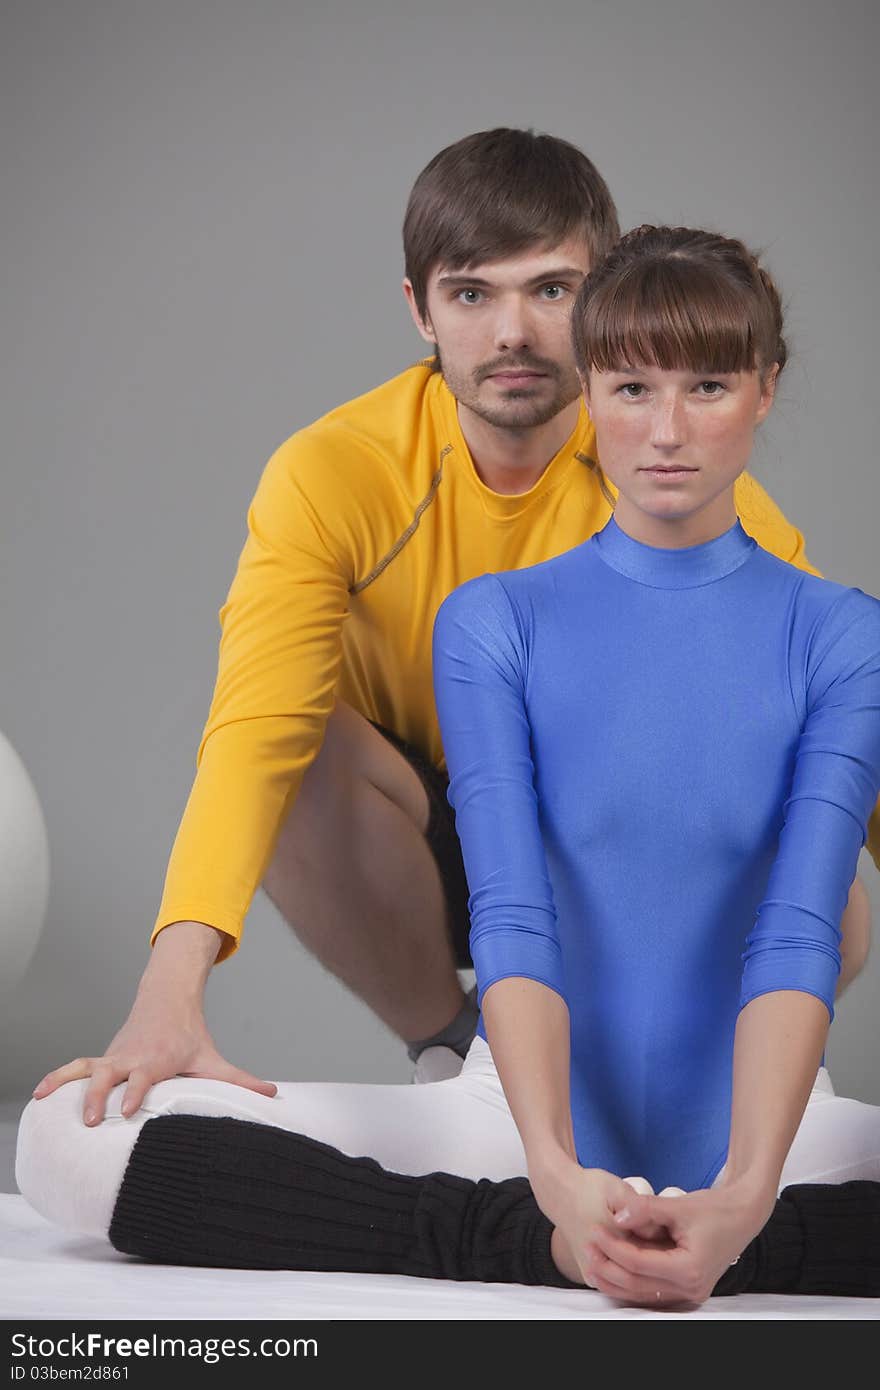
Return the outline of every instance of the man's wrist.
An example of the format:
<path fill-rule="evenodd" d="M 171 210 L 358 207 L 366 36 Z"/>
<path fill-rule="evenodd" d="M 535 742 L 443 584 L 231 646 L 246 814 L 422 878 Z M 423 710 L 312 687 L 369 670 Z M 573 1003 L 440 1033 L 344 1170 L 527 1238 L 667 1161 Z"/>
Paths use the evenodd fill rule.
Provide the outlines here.
<path fill-rule="evenodd" d="M 179 997 L 201 999 L 209 973 L 215 962 L 223 940 L 223 933 L 207 924 L 193 921 L 181 921 L 167 925 L 159 934 L 154 943 L 138 989 L 139 994 L 149 994 L 158 988 L 164 995 L 173 994 Z"/>

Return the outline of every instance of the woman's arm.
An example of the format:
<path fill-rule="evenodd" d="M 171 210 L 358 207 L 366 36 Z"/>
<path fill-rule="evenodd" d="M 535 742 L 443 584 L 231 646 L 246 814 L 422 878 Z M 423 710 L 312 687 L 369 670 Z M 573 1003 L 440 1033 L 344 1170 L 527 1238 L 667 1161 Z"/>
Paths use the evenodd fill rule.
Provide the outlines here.
<path fill-rule="evenodd" d="M 566 1004 L 556 992 L 532 980 L 512 977 L 495 982 L 483 997 L 483 1017 L 490 1046 L 509 1105 L 523 1141 L 530 1183 L 538 1205 L 555 1227 L 550 1247 L 556 1264 L 571 1280 L 588 1282 L 582 1256 L 592 1229 L 609 1225 L 616 1211 L 624 1208 L 633 1191 L 620 1178 L 602 1170 L 581 1168 L 576 1154 L 569 1101 L 569 1016 Z"/>
<path fill-rule="evenodd" d="M 675 1201 L 648 1199 L 633 1202 L 626 1230 L 636 1233 L 642 1219 L 661 1220 L 663 1211 L 676 1248 L 666 1253 L 639 1250 L 638 1243 L 597 1235 L 591 1282 L 632 1288 L 633 1296 L 656 1296 L 654 1281 L 665 1273 L 684 1298 L 699 1301 L 708 1294 L 726 1262 L 735 1257 L 768 1217 L 786 1156 L 799 1124 L 824 1047 L 840 966 L 839 925 L 880 783 L 880 602 L 851 589 L 814 623 L 810 637 L 805 681 L 807 705 L 777 853 L 755 926 L 746 942 L 739 1017 L 735 1036 L 731 1129 L 726 1169 L 714 1188 Z"/>
<path fill-rule="evenodd" d="M 863 880 L 857 875 L 851 886 L 846 909 L 841 920 L 841 969 L 837 985 L 835 997 L 839 998 L 865 966 L 869 953 L 871 941 L 871 903 Z"/>
<path fill-rule="evenodd" d="M 471 948 L 487 1037 L 511 1111 L 522 1138 L 536 1200 L 574 1250 L 582 1246 L 586 1231 L 598 1221 L 609 1221 L 613 1203 L 622 1204 L 630 1190 L 612 1175 L 579 1167 L 576 1155 L 570 1106 L 569 1021 L 554 904 L 538 816 L 526 695 L 529 659 L 529 639 L 500 581 L 491 574 L 462 587 L 444 602 L 435 622 L 433 662 L 436 700 L 450 780 L 449 800 L 454 806 L 471 895 Z"/>
<path fill-rule="evenodd" d="M 754 1207 L 764 1222 L 774 1206 L 782 1168 L 801 1119 L 822 1058 L 830 1019 L 824 1003 L 811 994 L 782 990 L 754 998 L 740 1013 L 735 1036 L 730 1138 L 726 1165 L 718 1184 L 731 1193 L 740 1193 L 744 1208 Z"/>

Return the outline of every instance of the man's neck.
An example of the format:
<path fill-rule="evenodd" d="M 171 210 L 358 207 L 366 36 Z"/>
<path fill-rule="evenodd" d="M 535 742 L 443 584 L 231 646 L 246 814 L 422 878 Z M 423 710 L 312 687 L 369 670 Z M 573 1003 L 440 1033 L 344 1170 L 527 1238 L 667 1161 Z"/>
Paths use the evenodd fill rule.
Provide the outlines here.
<path fill-rule="evenodd" d="M 457 407 L 460 426 L 478 475 L 485 485 L 499 494 L 519 494 L 529 491 L 537 482 L 551 461 L 575 430 L 578 421 L 580 402 L 577 398 L 544 425 L 523 429 L 506 429 L 490 424 L 461 403 Z"/>

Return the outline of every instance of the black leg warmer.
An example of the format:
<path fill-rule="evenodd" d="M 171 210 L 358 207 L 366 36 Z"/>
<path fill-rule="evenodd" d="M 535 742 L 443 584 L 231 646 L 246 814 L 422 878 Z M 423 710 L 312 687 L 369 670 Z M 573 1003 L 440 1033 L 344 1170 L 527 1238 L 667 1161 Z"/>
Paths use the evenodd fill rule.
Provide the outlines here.
<path fill-rule="evenodd" d="M 175 1115 L 149 1120 L 139 1132 L 115 1207 L 109 1234 L 115 1248 L 156 1261 L 211 1266 L 389 1273 L 435 1278 L 575 1287 L 556 1269 L 550 1254 L 551 1224 L 538 1208 L 526 1178 L 475 1182 L 443 1173 L 414 1177 L 390 1173 L 369 1157 L 348 1157 L 325 1143 L 274 1127 L 233 1119 Z"/>
<path fill-rule="evenodd" d="M 108 1235 L 118 1250 L 165 1263 L 226 1267 L 388 1273 L 434 1278 L 577 1288 L 555 1267 L 550 1253 L 551 1223 L 538 1207 L 526 1178 L 474 1181 L 443 1173 L 414 1177 L 390 1173 L 369 1157 L 350 1157 L 320 1141 L 274 1127 L 233 1119 L 173 1114 L 146 1122 L 131 1153 Z M 880 1296 L 880 1182 L 855 1181 L 838 1185 L 800 1185 L 784 1189 L 766 1226 L 715 1286 L 716 1296 L 749 1292 Z"/>

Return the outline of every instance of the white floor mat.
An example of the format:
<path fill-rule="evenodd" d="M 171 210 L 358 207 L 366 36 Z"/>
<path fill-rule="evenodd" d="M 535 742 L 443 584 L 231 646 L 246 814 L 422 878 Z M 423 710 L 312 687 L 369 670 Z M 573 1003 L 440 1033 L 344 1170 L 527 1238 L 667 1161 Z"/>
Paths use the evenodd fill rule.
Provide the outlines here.
<path fill-rule="evenodd" d="M 116 1252 L 107 1243 L 58 1231 L 30 1209 L 21 1196 L 2 1194 L 0 1198 L 0 1318 L 27 1321 L 38 1319 L 165 1320 L 364 1319 L 609 1319 L 613 1318 L 764 1319 L 880 1319 L 880 1300 L 756 1295 L 711 1300 L 700 1308 L 683 1314 L 619 1306 L 598 1293 L 493 1284 L 424 1280 L 401 1276 L 222 1270 L 144 1264 Z"/>

